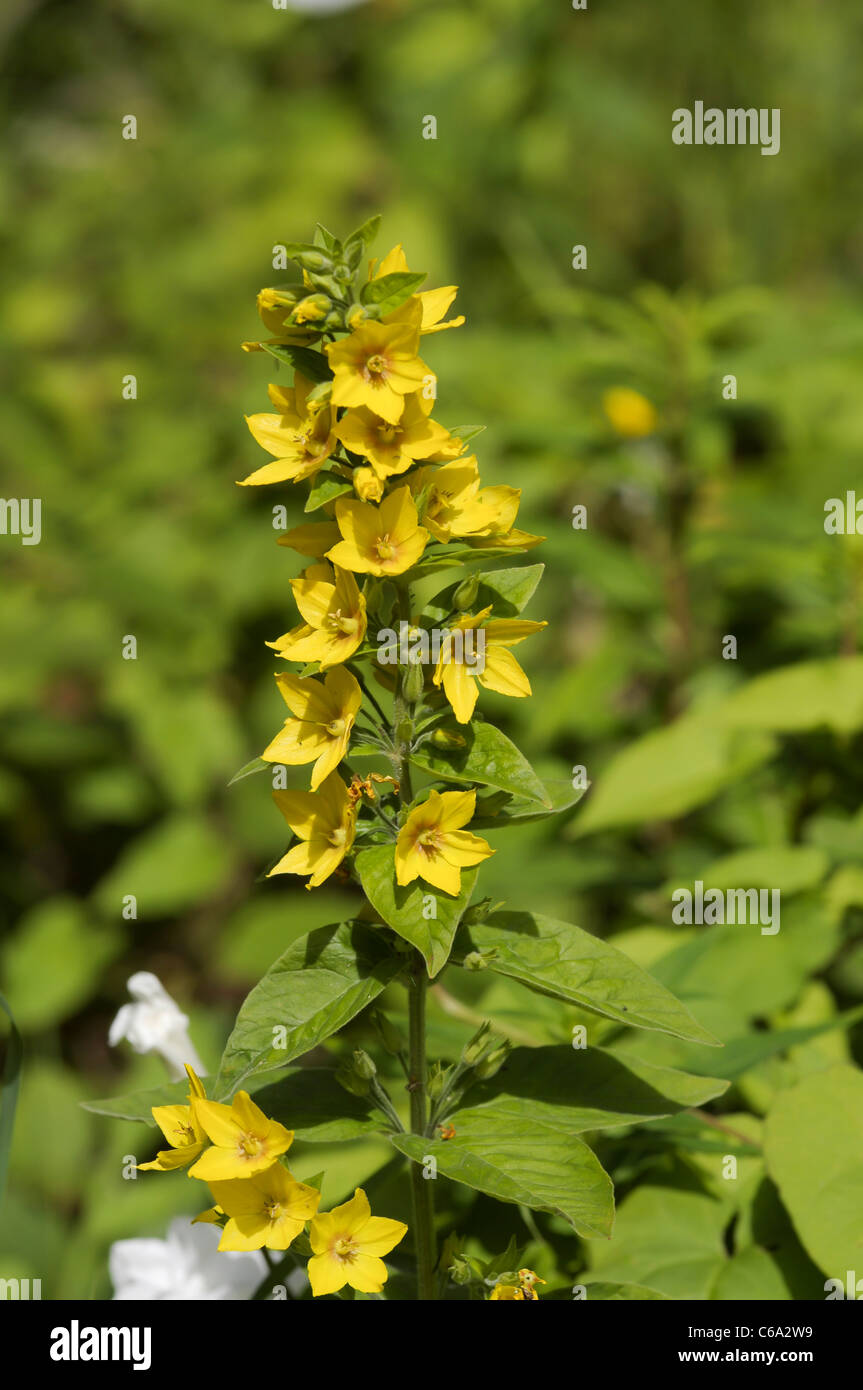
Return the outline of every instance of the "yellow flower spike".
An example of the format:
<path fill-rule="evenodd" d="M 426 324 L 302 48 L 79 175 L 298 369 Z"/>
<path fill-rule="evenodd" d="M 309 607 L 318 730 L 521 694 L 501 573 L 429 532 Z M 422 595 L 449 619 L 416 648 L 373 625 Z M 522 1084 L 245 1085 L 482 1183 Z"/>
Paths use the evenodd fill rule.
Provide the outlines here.
<path fill-rule="evenodd" d="M 485 840 L 464 830 L 475 811 L 476 791 L 438 793 L 432 789 L 426 801 L 412 810 L 399 833 L 395 854 L 396 880 L 402 887 L 420 877 L 433 886 L 454 896 L 459 894 L 461 886 L 461 869 L 475 866 L 495 853 Z"/>
<path fill-rule="evenodd" d="M 328 564 L 311 566 L 300 579 L 292 581 L 291 587 L 304 623 L 269 644 L 284 659 L 306 663 L 318 661 L 322 670 L 347 661 L 361 645 L 367 629 L 366 603 L 351 572 L 337 568 L 334 573 Z"/>
<path fill-rule="evenodd" d="M 294 845 L 269 873 L 267 877 L 285 873 L 311 876 L 307 888 L 317 887 L 335 871 L 352 847 L 356 828 L 356 807 L 348 794 L 348 789 L 337 772 L 331 772 L 317 792 L 289 791 L 274 791 L 273 799 L 301 843 Z"/>
<path fill-rule="evenodd" d="M 156 1159 L 148 1163 L 136 1165 L 138 1170 L 173 1171 L 191 1164 L 203 1150 L 207 1142 L 207 1136 L 196 1117 L 193 1106 L 193 1098 L 202 1099 L 206 1097 L 203 1084 L 190 1066 L 186 1063 L 186 1070 L 190 1083 L 189 1104 L 152 1107 L 153 1119 L 172 1148 L 158 1152 Z"/>
<path fill-rule="evenodd" d="M 397 575 L 403 573 L 417 562 L 424 550 L 429 537 L 428 530 L 419 526 L 416 507 L 408 487 L 402 486 L 391 493 L 380 506 L 339 498 L 336 503 L 336 518 L 343 540 L 326 554 L 334 564 L 358 573 L 368 573 L 378 576 Z"/>
<path fill-rule="evenodd" d="M 288 547 L 303 555 L 320 560 L 327 550 L 337 543 L 341 535 L 336 522 L 328 522 L 307 523 L 293 528 L 279 537 L 277 545 Z"/>
<path fill-rule="evenodd" d="M 458 457 L 464 450 L 463 442 L 429 418 L 417 394 L 406 397 L 403 413 L 397 424 L 391 424 L 366 407 L 347 412 L 335 429 L 336 437 L 352 452 L 367 458 L 376 475 L 381 479 L 404 472 L 418 460 L 434 459 L 443 461 Z"/>
<path fill-rule="evenodd" d="M 266 1116 L 245 1091 L 238 1091 L 229 1105 L 195 1097 L 192 1102 L 196 1120 L 212 1142 L 188 1174 L 207 1182 L 249 1177 L 271 1166 L 280 1155 L 287 1151 L 293 1141 L 293 1132 Z"/>
<path fill-rule="evenodd" d="M 286 672 L 275 675 L 279 691 L 295 718 L 285 721 L 284 727 L 261 754 L 263 760 L 277 764 L 298 765 L 314 762 L 310 786 L 314 791 L 346 755 L 353 726 L 362 701 L 361 687 L 353 675 L 341 666 L 329 671 L 322 682 L 311 677 L 305 678 Z"/>
<path fill-rule="evenodd" d="M 299 1182 L 279 1162 L 249 1179 L 209 1183 L 212 1194 L 228 1218 L 218 1247 L 220 1251 L 253 1251 L 265 1247 L 275 1250 L 285 1251 L 316 1212 L 320 1201 L 320 1194 L 317 1189 Z"/>
<path fill-rule="evenodd" d="M 240 482 L 242 486 L 266 484 L 287 481 L 297 482 L 315 476 L 337 445 L 332 428 L 332 410 L 328 405 L 308 404 L 307 398 L 313 385 L 297 372 L 292 389 L 270 384 L 269 393 L 278 413 L 262 413 L 246 417 L 246 422 L 257 443 L 275 457 L 274 461 L 260 467 Z"/>
<path fill-rule="evenodd" d="M 355 408 L 366 406 L 392 424 L 398 423 L 404 410 L 404 397 L 420 389 L 424 377 L 432 375 L 429 368 L 418 356 L 419 331 L 409 324 L 388 325 L 370 320 L 364 322 L 347 337 L 325 347 L 334 376 L 332 400 L 335 405 Z"/>
<path fill-rule="evenodd" d="M 651 402 L 638 392 L 629 388 L 613 388 L 603 393 L 602 404 L 606 415 L 616 432 L 626 438 L 642 438 L 654 433 L 658 423 L 657 411 Z"/>
<path fill-rule="evenodd" d="M 357 1187 L 353 1198 L 331 1211 L 317 1216 L 311 1222 L 309 1237 L 314 1254 L 307 1265 L 313 1296 L 318 1297 L 337 1292 L 347 1284 L 359 1292 L 376 1293 L 381 1291 L 388 1278 L 388 1272 L 381 1257 L 389 1252 L 402 1240 L 408 1229 L 404 1223 L 391 1219 L 372 1216 L 366 1193 Z"/>
<path fill-rule="evenodd" d="M 531 686 L 523 670 L 508 648 L 547 626 L 545 621 L 537 622 L 521 619 L 487 620 L 491 610 L 491 605 L 475 615 L 465 614 L 450 625 L 450 632 L 482 627 L 484 635 L 483 664 L 467 665 L 464 660 L 457 660 L 455 654 L 459 649 L 450 635 L 442 643 L 440 656 L 433 679 L 436 687 L 441 685 L 459 723 L 466 724 L 471 718 L 478 696 L 477 682 L 485 688 L 513 698 L 523 698 L 531 695 Z M 462 654 L 467 655 L 466 644 L 462 638 Z"/>

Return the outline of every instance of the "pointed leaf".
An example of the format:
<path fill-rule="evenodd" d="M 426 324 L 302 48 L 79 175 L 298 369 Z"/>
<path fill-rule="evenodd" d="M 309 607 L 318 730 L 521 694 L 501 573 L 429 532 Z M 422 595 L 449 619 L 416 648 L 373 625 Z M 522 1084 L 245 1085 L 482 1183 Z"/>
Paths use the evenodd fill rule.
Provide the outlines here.
<path fill-rule="evenodd" d="M 484 721 L 469 724 L 446 726 L 446 732 L 463 740 L 463 746 L 452 749 L 439 749 L 429 739 L 409 755 L 413 764 L 434 775 L 464 783 L 476 783 L 505 791 L 551 809 L 551 800 L 544 786 L 518 748 L 493 725 Z"/>
<path fill-rule="evenodd" d="M 247 997 L 240 1010 L 224 1052 L 214 1090 L 214 1099 L 225 1099 L 257 1072 L 277 1069 L 312 1049 L 348 1022 L 381 992 L 400 970 L 403 962 L 390 952 L 380 932 L 364 923 L 352 921 L 319 929 L 294 943 L 275 963 Z M 274 1031 L 279 1028 L 286 1029 L 284 1037 Z"/>
<path fill-rule="evenodd" d="M 456 928 L 469 902 L 477 877 L 477 870 L 461 870 L 461 893 L 455 898 L 418 879 L 403 888 L 396 883 L 394 863 L 395 846 L 388 844 L 365 850 L 358 855 L 355 862 L 362 886 L 374 909 L 390 927 L 419 950 L 423 956 L 430 976 L 437 975 L 449 957 Z M 424 916 L 424 899 L 434 899 L 435 917 Z"/>
<path fill-rule="evenodd" d="M 483 1110 L 459 1112 L 455 1136 L 447 1141 L 409 1134 L 391 1135 L 392 1144 L 415 1162 L 422 1163 L 434 1156 L 439 1174 L 505 1202 L 523 1205 L 564 1218 L 582 1237 L 610 1236 L 614 1212 L 612 1183 L 590 1148 L 585 1143 L 553 1126 L 515 1117 L 489 1118 Z"/>
<path fill-rule="evenodd" d="M 488 969 L 517 980 L 541 993 L 565 1000 L 626 1025 L 664 1032 L 691 1042 L 719 1046 L 718 1040 L 699 1024 L 673 994 L 614 947 L 575 926 L 526 912 L 499 912 L 482 923 L 461 928 L 455 951 L 461 957 L 472 951 L 494 951 L 488 959 Z"/>

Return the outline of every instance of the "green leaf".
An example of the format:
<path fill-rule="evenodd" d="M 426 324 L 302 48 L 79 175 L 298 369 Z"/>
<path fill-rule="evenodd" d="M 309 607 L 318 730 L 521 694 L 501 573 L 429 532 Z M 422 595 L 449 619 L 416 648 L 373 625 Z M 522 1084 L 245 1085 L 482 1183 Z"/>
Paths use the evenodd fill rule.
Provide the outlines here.
<path fill-rule="evenodd" d="M 300 345 L 279 345 L 263 343 L 263 347 L 271 356 L 283 363 L 292 367 L 308 380 L 314 383 L 328 382 L 334 377 L 325 354 Z"/>
<path fill-rule="evenodd" d="M 468 425 L 449 427 L 449 433 L 455 437 L 466 443 L 484 431 L 487 427 L 481 424 L 479 425 Z"/>
<path fill-rule="evenodd" d="M 380 214 L 375 214 L 362 223 L 345 241 L 345 250 L 357 242 L 367 246 L 373 242 L 379 231 L 381 220 Z"/>
<path fill-rule="evenodd" d="M 578 803 L 585 793 L 582 789 L 574 790 L 569 779 L 546 779 L 543 785 L 551 803 L 546 807 L 539 807 L 536 802 L 514 801 L 503 807 L 498 814 L 477 814 L 471 821 L 471 829 L 503 829 L 545 819 L 568 810 Z"/>
<path fill-rule="evenodd" d="M 430 976 L 438 974 L 449 957 L 456 928 L 469 902 L 477 877 L 476 869 L 461 870 L 461 893 L 455 898 L 418 879 L 404 887 L 397 884 L 394 865 L 395 847 L 390 843 L 365 850 L 356 857 L 355 866 L 363 888 L 374 909 L 395 932 L 422 953 Z M 436 916 L 427 918 L 424 914 L 428 897 L 433 900 Z"/>
<path fill-rule="evenodd" d="M 507 1117 L 531 1119 L 572 1134 L 641 1123 L 699 1106 L 725 1092 L 728 1083 L 620 1057 L 596 1047 L 578 1049 L 564 1045 L 515 1049 L 493 1079 L 468 1090 L 467 1102 L 470 1113 L 493 1115 L 504 1123 Z M 454 1123 L 460 1127 L 460 1111 Z"/>
<path fill-rule="evenodd" d="M 841 1065 L 809 1075 L 795 1086 L 780 1091 L 766 1119 L 764 1149 L 769 1174 L 776 1183 L 801 1242 L 815 1263 L 830 1277 L 844 1280 L 846 1271 L 856 1269 L 861 1278 L 863 1218 L 863 1073 L 854 1066 Z"/>
<path fill-rule="evenodd" d="M 853 732 L 863 727 L 863 655 L 800 663 L 769 672 L 748 683 L 730 697 L 721 709 L 720 717 L 728 726 L 775 732 L 795 732 L 826 727 L 840 734 Z"/>
<path fill-rule="evenodd" d="M 669 1296 L 637 1284 L 612 1283 L 600 1281 L 585 1282 L 586 1301 L 667 1301 Z"/>
<path fill-rule="evenodd" d="M 709 1298 L 726 1259 L 723 1241 L 723 1230 L 728 1220 L 727 1208 L 721 1203 L 700 1193 L 645 1185 L 636 1189 L 622 1203 L 617 1214 L 614 1239 L 610 1244 L 590 1248 L 592 1273 L 603 1281 L 635 1284 L 656 1290 L 674 1299 L 701 1300 Z"/>
<path fill-rule="evenodd" d="M 391 1141 L 397 1149 L 419 1164 L 434 1156 L 439 1174 L 507 1203 L 527 1206 L 565 1219 L 578 1234 L 588 1238 L 611 1235 L 614 1214 L 612 1182 L 589 1147 L 579 1139 L 550 1125 L 516 1117 L 491 1118 L 483 1111 L 460 1113 L 453 1139 L 442 1140 L 409 1134 L 391 1135 Z"/>
<path fill-rule="evenodd" d="M 464 746 L 453 749 L 440 749 L 428 740 L 409 755 L 411 763 L 436 776 L 466 783 L 475 783 L 496 788 L 540 804 L 550 810 L 551 801 L 543 785 L 519 749 L 491 723 L 473 722 L 466 725 L 453 725 L 445 731 L 464 739 Z"/>
<path fill-rule="evenodd" d="M 380 932 L 364 923 L 353 921 L 318 929 L 289 947 L 248 995 L 241 1008 L 223 1054 L 214 1093 L 216 1099 L 225 1099 L 257 1072 L 277 1069 L 312 1049 L 342 1027 L 373 1000 L 401 969 L 403 963 L 388 950 Z M 284 1038 L 273 1031 L 280 1028 L 285 1030 Z"/>
<path fill-rule="evenodd" d="M 322 471 L 311 489 L 304 507 L 304 512 L 309 513 L 314 511 L 343 494 L 352 490 L 352 482 L 340 474 L 330 471 Z"/>
<path fill-rule="evenodd" d="M 0 1207 L 2 1203 L 11 1148 L 17 1102 L 20 1090 L 21 1069 L 23 1057 L 23 1042 L 10 1007 L 5 998 L 0 993 L 0 1006 L 9 1019 L 9 1034 L 6 1044 L 2 1072 L 0 1076 Z"/>
<path fill-rule="evenodd" d="M 472 606 L 472 611 L 476 612 L 492 604 L 495 618 L 511 618 L 521 613 L 532 597 L 542 577 L 545 566 L 540 564 L 477 573 L 476 577 L 479 584 L 477 597 Z M 438 623 L 444 621 L 453 611 L 453 602 L 456 591 L 463 581 L 458 578 L 430 600 L 423 610 L 423 615 Z"/>
<path fill-rule="evenodd" d="M 763 734 L 721 727 L 715 719 L 695 715 L 682 718 L 669 727 L 652 732 L 620 752 L 595 779 L 593 792 L 573 826 L 573 833 L 578 836 L 606 829 L 674 818 L 713 798 L 724 787 L 739 780 L 773 755 L 775 748 L 773 740 Z"/>
<path fill-rule="evenodd" d="M 256 757 L 241 768 L 230 780 L 227 785 L 231 786 L 247 777 L 263 771 L 274 766 L 260 757 Z"/>
<path fill-rule="evenodd" d="M 674 995 L 614 947 L 575 926 L 527 912 L 502 912 L 493 914 L 485 922 L 461 928 L 455 949 L 460 957 L 472 951 L 491 951 L 488 969 L 517 980 L 540 993 L 559 998 L 626 1025 L 660 1031 L 685 1040 L 716 1046 L 720 1043 L 698 1023 Z"/>
<path fill-rule="evenodd" d="M 367 281 L 360 290 L 360 302 L 366 306 L 375 306 L 381 316 L 387 315 L 402 305 L 424 281 L 428 272 L 420 272 L 398 271 Z"/>

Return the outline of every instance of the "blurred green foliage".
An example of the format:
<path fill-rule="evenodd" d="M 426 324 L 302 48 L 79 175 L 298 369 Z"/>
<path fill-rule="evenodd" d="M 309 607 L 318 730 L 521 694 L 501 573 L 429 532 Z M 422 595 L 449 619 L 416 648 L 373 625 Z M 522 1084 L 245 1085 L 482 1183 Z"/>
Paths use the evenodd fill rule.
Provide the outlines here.
<path fill-rule="evenodd" d="M 2 495 L 43 499 L 42 544 L 0 536 L 0 815 L 3 821 L 1 982 L 26 1039 L 27 1061 L 0 1237 L 0 1273 L 42 1277 L 45 1297 L 108 1297 L 107 1243 L 163 1228 L 195 1198 L 182 1182 L 123 1182 L 120 1159 L 153 1142 L 137 1124 L 106 1125 L 78 1102 L 162 1082 L 157 1061 L 107 1050 L 107 1030 L 133 970 L 154 970 L 189 1012 L 198 1049 L 213 1066 L 243 993 L 295 935 L 350 914 L 353 894 L 255 881 L 285 839 L 262 778 L 226 784 L 283 719 L 264 642 L 289 626 L 292 558 L 276 546 L 267 497 L 233 487 L 256 459 L 241 416 L 263 403 L 268 364 L 238 347 L 257 332 L 253 294 L 273 279 L 272 247 L 323 222 L 341 232 L 382 208 L 382 249 L 398 239 L 432 284 L 459 283 L 466 328 L 430 340 L 444 423 L 488 422 L 478 448 L 484 479 L 522 487 L 521 525 L 546 534 L 546 577 L 529 615 L 551 620 L 529 655 L 533 701 L 486 700 L 485 709 L 552 778 L 584 764 L 595 791 L 568 819 L 525 827 L 483 870 L 482 891 L 606 934 L 672 988 L 729 1047 L 715 1070 L 735 1083 L 715 1115 L 765 1146 L 734 1185 L 717 1181 L 717 1156 L 678 1119 L 602 1142 L 622 1202 L 615 1241 L 588 1257 L 552 1218 L 513 1227 L 536 1269 L 562 1288 L 592 1260 L 596 1278 L 652 1287 L 673 1297 L 812 1297 L 853 1258 L 834 1212 L 820 1212 L 813 1235 L 799 1174 L 771 1158 L 771 1133 L 818 1124 L 818 1090 L 805 1079 L 828 1067 L 839 1110 L 859 1079 L 861 1029 L 836 1029 L 837 1016 L 863 999 L 863 697 L 860 556 L 854 543 L 823 533 L 823 502 L 852 488 L 863 437 L 859 75 L 863 19 L 853 0 L 599 5 L 575 14 L 564 0 L 385 0 L 322 19 L 273 10 L 265 1 L 7 0 L 0 22 L 2 51 Z M 701 879 L 783 887 L 783 932 L 672 926 L 670 887 Z M 782 154 L 672 146 L 671 110 L 694 102 L 782 108 Z M 518 1041 L 565 1042 L 578 1015 L 479 974 L 461 1012 L 496 1013 Z M 600 406 L 612 385 L 638 388 L 659 410 L 658 434 L 637 442 L 616 437 Z M 374 1146 L 327 1162 L 335 1200 L 381 1162 Z M 473 1028 L 444 996 L 432 1015 L 438 1049 L 449 1056 Z M 479 1198 L 470 1221 L 487 1253 L 504 1248 L 499 1209 Z M 692 1047 L 655 1034 L 648 1060 L 704 1070 Z M 571 270 L 572 245 L 588 246 L 588 270 Z M 438 140 L 421 139 L 424 115 L 437 116 Z M 725 374 L 737 375 L 738 400 L 722 400 Z M 125 115 L 137 116 L 138 140 L 120 138 Z M 571 528 L 574 505 L 587 506 L 588 530 Z M 737 661 L 722 660 L 724 635 L 737 636 Z M 126 375 L 137 377 L 137 400 L 121 398 Z M 137 919 L 122 917 L 125 895 L 137 896 Z M 137 660 L 121 657 L 126 636 L 137 638 Z M 722 1234 L 738 1216 L 731 1253 Z"/>

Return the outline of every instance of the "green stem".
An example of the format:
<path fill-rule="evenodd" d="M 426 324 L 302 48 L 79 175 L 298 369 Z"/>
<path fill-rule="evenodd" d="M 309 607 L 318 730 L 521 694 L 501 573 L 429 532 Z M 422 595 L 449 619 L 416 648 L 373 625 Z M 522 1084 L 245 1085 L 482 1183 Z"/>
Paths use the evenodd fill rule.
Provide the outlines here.
<path fill-rule="evenodd" d="M 410 975 L 409 996 L 409 1083 L 411 1132 L 424 1137 L 426 1125 L 426 1076 L 425 1013 L 427 982 L 425 963 L 417 952 L 414 967 Z M 414 1220 L 414 1235 L 418 1272 L 418 1299 L 433 1301 L 436 1297 L 436 1258 L 432 1180 L 424 1177 L 423 1165 L 415 1160 L 411 1164 L 411 1174 Z"/>

